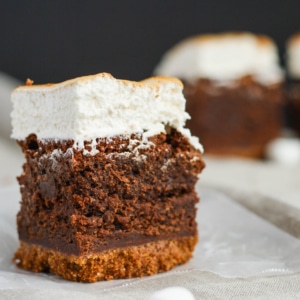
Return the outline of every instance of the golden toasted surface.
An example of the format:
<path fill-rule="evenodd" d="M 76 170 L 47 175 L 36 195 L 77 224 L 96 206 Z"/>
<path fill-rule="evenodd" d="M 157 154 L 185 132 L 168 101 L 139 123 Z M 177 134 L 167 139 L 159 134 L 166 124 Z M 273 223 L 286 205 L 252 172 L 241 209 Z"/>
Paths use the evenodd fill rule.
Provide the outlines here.
<path fill-rule="evenodd" d="M 151 87 L 155 89 L 159 86 L 165 84 L 172 83 L 177 84 L 182 87 L 183 86 L 180 80 L 176 78 L 172 77 L 164 76 L 155 76 L 147 78 L 141 81 L 134 81 L 119 79 L 114 78 L 110 73 L 97 73 L 99 74 L 83 76 L 67 80 L 60 83 L 35 84 L 32 79 L 27 79 L 26 83 L 13 91 L 16 92 L 22 89 L 32 90 L 33 89 L 52 89 L 63 88 L 75 85 L 80 84 L 100 78 L 107 79 L 112 81 L 116 81 L 121 84 L 138 88 L 142 88 L 144 86 Z"/>
<path fill-rule="evenodd" d="M 296 44 L 300 43 L 300 32 L 298 32 L 294 34 L 288 39 L 287 44 L 290 46 L 294 45 L 292 44 Z"/>
<path fill-rule="evenodd" d="M 188 44 L 191 45 L 202 45 L 213 42 L 222 42 L 227 40 L 231 40 L 233 39 L 239 41 L 237 40 L 249 37 L 247 38 L 253 38 L 256 40 L 258 48 L 259 47 L 265 47 L 274 46 L 275 44 L 273 40 L 273 39 L 268 36 L 260 34 L 255 34 L 248 32 L 223 32 L 225 33 L 209 34 L 204 34 L 192 36 L 185 39 L 180 42 L 173 48 L 174 50 L 178 48 Z"/>

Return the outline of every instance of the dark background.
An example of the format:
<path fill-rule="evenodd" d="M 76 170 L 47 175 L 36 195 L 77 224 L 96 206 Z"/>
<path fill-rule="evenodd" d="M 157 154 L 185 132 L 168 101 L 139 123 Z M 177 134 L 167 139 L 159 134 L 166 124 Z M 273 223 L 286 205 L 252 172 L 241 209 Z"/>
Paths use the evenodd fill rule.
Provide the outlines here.
<path fill-rule="evenodd" d="M 85 1 L 43 0 L 26 1 L 6 0 L 0 0 L 0 70 L 24 81 L 29 77 L 37 83 L 56 82 L 82 75 L 92 74 L 105 71 L 112 73 L 115 77 L 135 80 L 139 80 L 149 76 L 165 51 L 179 41 L 189 36 L 202 33 L 210 33 L 233 30 L 245 30 L 270 35 L 277 42 L 283 64 L 284 50 L 284 44 L 288 37 L 300 29 L 300 0 L 283 0 L 279 1 L 261 0 L 206 1 L 186 0 L 152 0 L 146 1 L 126 0 L 112 1 L 89 0 Z"/>

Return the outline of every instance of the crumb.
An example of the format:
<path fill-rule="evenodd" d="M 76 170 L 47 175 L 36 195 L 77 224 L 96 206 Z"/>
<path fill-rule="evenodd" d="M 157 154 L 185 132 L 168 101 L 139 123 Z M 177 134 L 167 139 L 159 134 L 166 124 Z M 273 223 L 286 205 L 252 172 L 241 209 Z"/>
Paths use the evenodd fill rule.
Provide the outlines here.
<path fill-rule="evenodd" d="M 29 78 L 27 78 L 26 82 L 26 86 L 32 86 L 34 82 L 34 81 Z"/>

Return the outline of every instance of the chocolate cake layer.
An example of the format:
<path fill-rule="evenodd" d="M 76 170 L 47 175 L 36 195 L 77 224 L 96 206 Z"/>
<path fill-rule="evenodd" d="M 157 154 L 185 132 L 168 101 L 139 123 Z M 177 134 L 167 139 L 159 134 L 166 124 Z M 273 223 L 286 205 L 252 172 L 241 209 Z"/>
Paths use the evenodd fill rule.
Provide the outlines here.
<path fill-rule="evenodd" d="M 287 97 L 288 99 L 287 107 L 289 120 L 290 122 L 290 126 L 294 129 L 296 133 L 300 136 L 300 80 L 294 80 L 292 81 L 291 81 L 288 87 Z"/>
<path fill-rule="evenodd" d="M 192 134 L 201 137 L 201 141 L 205 148 L 205 153 L 216 154 L 237 155 L 249 157 L 262 157 L 265 145 L 271 140 L 279 135 L 282 124 L 282 108 L 283 102 L 282 87 L 280 83 L 271 85 L 263 85 L 253 80 L 250 75 L 225 85 L 206 79 L 201 79 L 193 83 L 185 83 L 184 93 L 187 100 L 187 110 L 190 114 L 192 118 L 187 122 L 187 126 L 191 129 Z"/>
<path fill-rule="evenodd" d="M 21 188 L 22 197 L 21 208 L 17 220 L 20 240 L 27 244 L 31 243 L 64 254 L 83 255 L 136 246 L 155 241 L 164 241 L 197 236 L 197 228 L 195 220 L 197 196 L 194 189 L 198 174 L 204 166 L 200 152 L 194 149 L 183 135 L 175 130 L 171 130 L 168 134 L 157 135 L 145 141 L 142 136 L 134 135 L 129 138 L 121 137 L 98 139 L 94 146 L 86 142 L 83 149 L 73 148 L 73 141 L 39 141 L 34 134 L 19 143 L 26 158 L 23 174 L 18 178 Z"/>

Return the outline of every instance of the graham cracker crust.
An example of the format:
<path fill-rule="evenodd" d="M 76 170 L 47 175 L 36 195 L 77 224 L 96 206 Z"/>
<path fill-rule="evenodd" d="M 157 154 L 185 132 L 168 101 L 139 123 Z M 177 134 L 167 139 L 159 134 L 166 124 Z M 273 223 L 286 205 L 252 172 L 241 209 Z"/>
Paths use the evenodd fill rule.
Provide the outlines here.
<path fill-rule="evenodd" d="M 104 251 L 100 253 L 79 256 L 73 255 L 69 255 L 34 244 L 30 244 L 20 240 L 20 246 L 14 257 L 14 261 L 18 267 L 35 272 L 49 272 L 61 276 L 66 279 L 81 282 L 94 282 L 103 280 L 122 279 L 147 276 L 152 275 L 169 270 L 177 265 L 185 263 L 192 257 L 192 253 L 198 240 L 197 236 L 193 236 L 171 240 L 165 240 L 147 243 L 142 245 Z"/>

